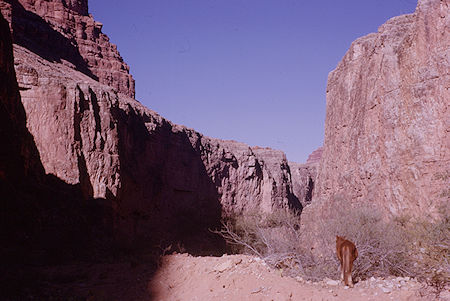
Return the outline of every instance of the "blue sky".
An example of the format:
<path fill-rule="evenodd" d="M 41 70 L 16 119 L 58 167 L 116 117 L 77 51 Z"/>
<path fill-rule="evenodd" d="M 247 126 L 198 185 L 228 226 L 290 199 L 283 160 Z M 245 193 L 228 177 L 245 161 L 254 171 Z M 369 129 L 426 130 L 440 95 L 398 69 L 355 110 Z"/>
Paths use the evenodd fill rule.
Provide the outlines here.
<path fill-rule="evenodd" d="M 89 10 L 96 20 L 104 24 L 103 30 L 118 48 L 136 82 L 136 99 L 175 123 L 185 125 L 211 137 L 236 140 L 252 145 L 275 148 L 284 151 L 290 161 L 304 162 L 309 154 L 323 143 L 327 77 L 343 56 L 354 39 L 377 30 L 390 17 L 413 12 L 417 4 L 415 0 L 326 0 L 318 1 L 278 0 L 89 0 Z"/>

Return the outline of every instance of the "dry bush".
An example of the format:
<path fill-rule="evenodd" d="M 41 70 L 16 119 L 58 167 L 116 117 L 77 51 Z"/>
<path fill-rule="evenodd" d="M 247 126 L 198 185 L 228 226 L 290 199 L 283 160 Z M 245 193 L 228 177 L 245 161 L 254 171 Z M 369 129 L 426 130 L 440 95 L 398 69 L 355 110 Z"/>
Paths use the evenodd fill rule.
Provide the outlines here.
<path fill-rule="evenodd" d="M 448 208 L 441 210 L 440 219 L 435 220 L 430 217 L 422 219 L 416 220 L 406 217 L 397 218 L 397 221 L 403 225 L 407 232 L 409 243 L 409 255 L 414 264 L 414 270 L 416 278 L 422 280 L 435 289 L 438 293 L 450 284 L 450 216 Z"/>
<path fill-rule="evenodd" d="M 407 256 L 408 246 L 408 238 L 403 227 L 395 222 L 388 222 L 383 219 L 382 212 L 374 206 L 370 204 L 365 204 L 351 205 L 346 199 L 339 199 L 332 203 L 330 210 L 332 216 L 326 219 L 322 219 L 318 221 L 316 237 L 321 255 L 326 258 L 333 258 L 335 267 L 340 266 L 335 254 L 335 247 L 336 235 L 342 236 L 354 242 L 357 248 L 359 256 L 354 263 L 353 275 L 355 279 L 365 279 L 372 276 L 386 276 L 390 275 L 401 276 L 413 276 L 413 266 Z M 336 268 L 333 273 L 328 275 L 334 278 L 338 276 Z M 326 272 L 331 270 L 331 266 L 321 268 Z M 323 262 L 324 266 L 331 263 L 329 262 Z"/>
<path fill-rule="evenodd" d="M 268 215 L 263 215 L 256 213 L 252 214 L 248 214 L 224 221 L 222 230 L 214 232 L 222 235 L 235 253 L 242 253 L 255 255 L 265 260 L 268 264 L 281 270 L 286 275 L 292 275 L 305 274 L 309 266 L 313 264 L 313 258 L 310 252 L 305 252 L 301 245 L 300 238 L 300 217 L 298 213 L 289 210 L 279 209 Z"/>
<path fill-rule="evenodd" d="M 237 253 L 250 253 L 264 258 L 274 253 L 283 253 L 296 252 L 298 246 L 295 242 L 299 240 L 299 235 L 300 219 L 299 214 L 287 210 L 279 209 L 268 215 L 263 215 L 256 213 L 230 218 L 223 222 L 223 230 L 215 232 L 224 237 L 228 243 L 232 246 L 232 250 Z"/>
<path fill-rule="evenodd" d="M 269 215 L 251 214 L 224 221 L 222 230 L 214 232 L 221 235 L 236 253 L 249 253 L 264 259 L 269 265 L 281 269 L 285 275 L 301 276 L 314 281 L 326 278 L 339 279 L 339 263 L 335 253 L 336 235 L 342 236 L 354 242 L 360 254 L 354 263 L 353 278 L 363 280 L 373 276 L 380 277 L 392 275 L 397 276 L 408 276 L 425 280 L 438 290 L 449 284 L 449 251 L 450 229 L 449 214 L 445 215 L 440 223 L 418 222 L 407 218 L 390 221 L 383 218 L 382 212 L 371 204 L 362 204 L 352 205 L 344 199 L 334 201 L 328 211 L 332 213 L 329 218 L 318 218 L 313 229 L 300 229 L 300 216 L 296 213 L 286 210 L 278 210 Z"/>

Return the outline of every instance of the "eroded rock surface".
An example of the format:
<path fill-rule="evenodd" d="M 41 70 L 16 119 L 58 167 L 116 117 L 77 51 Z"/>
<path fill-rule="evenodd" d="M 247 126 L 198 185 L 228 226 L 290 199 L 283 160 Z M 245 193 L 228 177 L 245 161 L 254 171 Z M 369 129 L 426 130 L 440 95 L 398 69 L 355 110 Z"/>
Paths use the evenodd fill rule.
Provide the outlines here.
<path fill-rule="evenodd" d="M 409 215 L 416 216 L 437 213 L 442 206 L 449 204 L 450 148 L 450 91 L 450 30 L 449 1 L 420 0 L 415 13 L 392 18 L 379 28 L 377 33 L 370 34 L 355 41 L 335 70 L 329 74 L 327 90 L 327 107 L 323 156 L 318 173 L 315 195 L 317 206 L 309 215 L 314 216 L 321 212 L 328 202 L 338 196 L 358 202 L 365 201 L 376 203 L 393 215 Z"/>
<path fill-rule="evenodd" d="M 2 142 L 0 153 L 0 256 L 5 260 L 4 271 L 0 277 L 0 282 L 5 283 L 2 296 L 8 299 L 9 293 L 21 287 L 20 294 L 11 299 L 25 299 L 26 292 L 20 284 L 14 282 L 22 276 L 12 276 L 18 269 L 23 273 L 27 272 L 26 264 L 55 263 L 75 257 L 92 256 L 92 242 L 100 246 L 106 237 L 108 240 L 106 228 L 111 228 L 111 217 L 99 207 L 102 205 L 95 202 L 86 203 L 81 193 L 79 185 L 71 185 L 50 174 L 45 175 L 39 152 L 34 140 L 27 127 L 26 112 L 21 101 L 13 60 L 13 46 L 8 25 L 5 19 L 0 15 L 0 138 Z M 17 264 L 25 267 L 18 268 Z"/>
<path fill-rule="evenodd" d="M 23 47 L 15 45 L 17 75 L 24 106 L 27 113 L 27 125 L 35 139 L 46 173 L 54 175 L 68 183 L 81 186 L 85 198 L 104 199 L 109 200 L 116 213 L 117 230 L 125 236 L 151 236 L 158 232 L 160 236 L 166 236 L 182 231 L 176 235 L 182 237 L 190 227 L 208 228 L 217 224 L 221 217 L 252 212 L 269 213 L 275 208 L 293 207 L 301 209 L 301 205 L 293 194 L 291 175 L 285 155 L 280 151 L 248 146 L 242 143 L 209 138 L 193 130 L 171 123 L 133 99 L 117 93 L 114 89 L 99 84 L 88 77 L 68 67 L 46 61 Z"/>
<path fill-rule="evenodd" d="M 96 204 L 98 213 L 104 212 L 107 223 L 112 220 L 112 232 L 119 241 L 135 244 L 144 243 L 161 246 L 174 242 L 181 242 L 190 252 L 195 247 L 206 253 L 222 245 L 213 239 L 213 245 L 205 246 L 204 238 L 212 234 L 207 230 L 219 225 L 221 217 L 250 213 L 269 213 L 275 208 L 302 208 L 293 191 L 290 170 L 285 156 L 281 151 L 249 146 L 241 143 L 210 138 L 183 126 L 173 124 L 127 95 L 133 95 L 128 69 L 106 37 L 100 31 L 100 26 L 87 13 L 87 3 L 83 1 L 55 1 L 0 1 L 0 7 L 9 20 L 16 43 L 14 47 L 15 67 L 28 129 L 33 136 L 44 172 L 77 189 L 86 204 Z M 103 73 L 105 67 L 119 77 L 112 76 L 111 82 Z M 52 44 L 52 49 L 45 48 Z"/>
<path fill-rule="evenodd" d="M 299 199 L 303 208 L 311 204 L 316 181 L 317 181 L 317 175 L 318 163 L 310 163 L 302 164 L 293 162 L 289 162 L 289 164 L 293 181 L 293 192 L 295 196 Z"/>
<path fill-rule="evenodd" d="M 114 44 L 110 43 L 109 38 L 101 32 L 102 26 L 101 22 L 96 22 L 88 12 L 88 0 L 50 0 L 2 0 L 0 4 L 0 10 L 10 24 L 13 34 L 14 43 L 23 46 L 47 60 L 70 66 L 97 80 L 101 83 L 112 87 L 119 92 L 131 97 L 135 96 L 134 81 L 129 72 L 129 67 L 123 60 Z"/>

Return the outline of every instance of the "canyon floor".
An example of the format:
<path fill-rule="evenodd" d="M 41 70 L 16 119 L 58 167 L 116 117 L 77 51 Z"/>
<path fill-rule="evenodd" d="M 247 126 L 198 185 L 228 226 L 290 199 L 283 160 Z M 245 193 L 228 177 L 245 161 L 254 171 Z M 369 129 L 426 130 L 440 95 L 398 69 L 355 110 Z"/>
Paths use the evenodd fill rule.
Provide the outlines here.
<path fill-rule="evenodd" d="M 299 277 L 294 278 L 282 275 L 283 271 L 269 267 L 259 258 L 243 255 L 225 255 L 221 257 L 196 257 L 186 254 L 174 254 L 161 257 L 158 266 L 144 263 L 141 258 L 127 262 L 83 265 L 77 264 L 55 268 L 39 269 L 40 298 L 30 292 L 27 297 L 32 300 L 41 300 L 42 293 L 52 300 L 151 300 L 159 301 L 174 300 L 219 300 L 223 301 L 240 300 L 355 300 L 450 300 L 450 293 L 448 287 L 437 296 L 431 288 L 413 279 L 397 277 L 387 278 L 372 278 L 356 283 L 354 288 L 345 287 L 340 281 L 328 279 L 317 282 L 306 281 Z"/>

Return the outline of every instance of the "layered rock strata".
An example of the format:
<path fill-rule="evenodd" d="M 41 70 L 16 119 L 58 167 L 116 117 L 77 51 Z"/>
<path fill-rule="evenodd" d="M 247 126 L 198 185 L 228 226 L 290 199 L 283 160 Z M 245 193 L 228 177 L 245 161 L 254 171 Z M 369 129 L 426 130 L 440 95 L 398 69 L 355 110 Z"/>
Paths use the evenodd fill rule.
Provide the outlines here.
<path fill-rule="evenodd" d="M 78 70 L 97 80 L 101 83 L 112 87 L 119 92 L 131 97 L 135 96 L 134 81 L 129 72 L 129 67 L 123 60 L 114 44 L 110 43 L 109 39 L 102 31 L 102 24 L 95 21 L 88 11 L 88 5 L 87 0 L 50 0 L 2 0 L 0 6 L 2 13 L 10 23 L 13 35 L 14 43 L 23 46 L 42 57 L 50 61 L 62 63 Z"/>
<path fill-rule="evenodd" d="M 178 241 L 191 252 L 201 244 L 203 253 L 217 247 L 217 240 L 205 248 L 208 229 L 219 225 L 221 217 L 252 213 L 270 213 L 273 209 L 290 207 L 301 209 L 301 204 L 293 193 L 291 174 L 285 155 L 280 151 L 248 146 L 241 143 L 210 138 L 188 128 L 171 123 L 125 94 L 133 95 L 132 90 L 121 90 L 128 72 L 120 73 L 119 80 L 107 81 L 98 69 L 92 68 L 95 64 L 111 60 L 116 64 L 122 64 L 121 59 L 110 59 L 119 53 L 112 51 L 106 37 L 93 27 L 81 25 L 90 22 L 95 25 L 91 17 L 86 15 L 87 7 L 84 1 L 0 1 L 1 11 L 8 16 L 16 43 L 14 47 L 15 68 L 22 101 L 27 117 L 26 123 L 39 153 L 41 166 L 46 175 L 74 189 L 74 197 L 68 198 L 76 204 L 75 208 L 55 209 L 55 213 L 60 216 L 80 215 L 83 209 L 95 207 L 95 213 L 103 230 L 97 233 L 109 232 L 117 240 L 135 246 L 144 243 L 163 246 Z M 42 44 L 42 36 L 45 42 L 58 41 L 53 49 L 45 49 L 46 43 Z M 89 60 L 92 46 L 100 55 L 93 55 L 97 63 Z M 52 223 L 57 229 L 59 220 Z"/>
<path fill-rule="evenodd" d="M 0 137 L 2 144 L 0 156 L 0 255 L 6 264 L 1 267 L 8 269 L 12 264 L 13 272 L 17 270 L 17 264 L 21 265 L 34 264 L 45 262 L 56 262 L 77 256 L 93 256 L 90 252 L 93 242 L 98 245 L 102 244 L 112 226 L 112 218 L 95 201 L 87 204 L 81 193 L 79 185 L 71 185 L 51 175 L 46 175 L 33 137 L 27 128 L 26 113 L 22 104 L 15 72 L 13 58 L 13 48 L 8 24 L 0 14 L 0 95 Z M 0 278 L 2 283 L 12 275 L 6 270 Z M 14 289 L 22 286 L 13 286 L 1 293 L 7 295 L 9 289 Z"/>
<path fill-rule="evenodd" d="M 133 235 L 144 236 L 168 229 L 186 230 L 193 226 L 210 227 L 218 223 L 221 217 L 252 212 L 269 213 L 275 208 L 293 207 L 301 209 L 301 205 L 293 193 L 290 171 L 285 155 L 281 151 L 248 146 L 242 143 L 227 141 L 206 137 L 193 130 L 171 123 L 131 98 L 118 94 L 115 90 L 97 83 L 86 76 L 65 66 L 58 66 L 43 59 L 21 46 L 15 46 L 17 76 L 27 117 L 28 128 L 35 138 L 45 171 L 72 185 L 80 185 L 85 198 L 104 199 L 109 200 L 116 213 L 117 230 L 125 236 Z"/>
<path fill-rule="evenodd" d="M 413 14 L 394 17 L 381 26 L 377 32 L 355 40 L 342 60 L 328 78 L 324 148 L 315 191 L 316 208 L 307 210 L 314 217 L 334 199 L 344 198 L 357 202 L 367 201 L 377 204 L 392 215 L 409 215 L 414 216 L 435 215 L 449 204 L 450 148 L 450 74 L 450 17 L 448 1 L 430 0 L 420 0 L 416 10 Z"/>
<path fill-rule="evenodd" d="M 310 154 L 307 159 L 306 164 L 319 164 L 322 157 L 323 149 L 323 147 L 319 147 Z"/>

